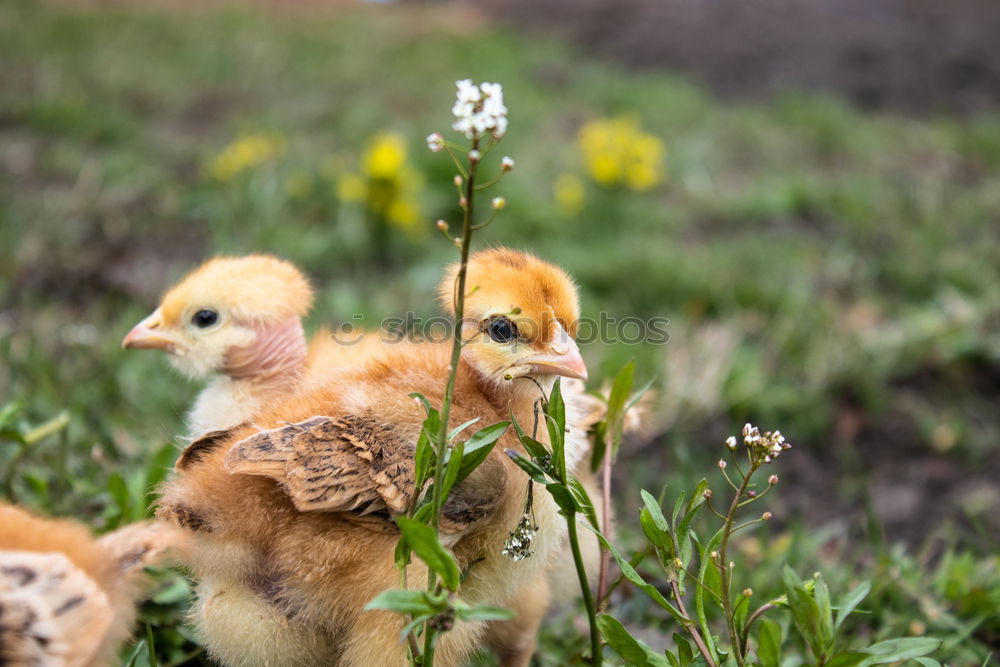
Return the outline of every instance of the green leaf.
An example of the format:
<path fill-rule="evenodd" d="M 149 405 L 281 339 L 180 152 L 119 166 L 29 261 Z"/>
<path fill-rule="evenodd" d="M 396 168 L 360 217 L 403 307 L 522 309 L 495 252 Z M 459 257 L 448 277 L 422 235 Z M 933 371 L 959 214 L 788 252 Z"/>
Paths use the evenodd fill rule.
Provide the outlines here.
<path fill-rule="evenodd" d="M 468 606 L 462 603 L 457 603 L 455 609 L 456 618 L 465 621 L 503 621 L 513 619 L 515 616 L 513 612 L 507 609 L 482 605 L 474 606 Z"/>
<path fill-rule="evenodd" d="M 678 524 L 678 519 L 680 516 L 681 510 L 684 505 L 685 496 L 685 492 L 681 491 L 674 503 L 670 525 L 675 528 Z"/>
<path fill-rule="evenodd" d="M 153 666 L 157 665 L 157 660 L 155 654 L 154 634 L 151 626 L 147 624 L 146 627 L 146 638 L 147 658 L 149 662 L 149 665 Z"/>
<path fill-rule="evenodd" d="M 451 441 L 460 433 L 466 428 L 475 423 L 481 420 L 477 417 L 466 422 L 451 430 L 451 431 L 448 435 L 448 441 Z"/>
<path fill-rule="evenodd" d="M 913 660 L 925 667 L 941 667 L 941 663 L 935 659 L 924 657 L 918 657 Z"/>
<path fill-rule="evenodd" d="M 655 526 L 660 530 L 665 532 L 669 532 L 669 526 L 663 514 L 659 502 L 650 494 L 646 490 L 641 490 L 640 493 L 645 507 L 649 512 Z"/>
<path fill-rule="evenodd" d="M 616 561 L 624 577 L 644 592 L 655 602 L 665 609 L 678 622 L 682 624 L 690 621 L 651 584 L 647 583 L 635 569 L 601 533 L 594 531 L 600 541 Z"/>
<path fill-rule="evenodd" d="M 683 518 L 677 528 L 676 534 L 678 558 L 682 561 L 685 567 L 691 562 L 692 550 L 690 532 L 690 527 L 696 515 L 698 510 L 705 501 L 704 495 L 707 488 L 707 480 L 702 479 L 696 487 L 692 496 L 689 501 Z"/>
<path fill-rule="evenodd" d="M 146 645 L 146 640 L 142 639 L 137 642 L 127 655 L 124 662 L 124 667 L 133 667 L 137 661 L 138 657 L 143 651 Z"/>
<path fill-rule="evenodd" d="M 634 638 L 619 621 L 606 614 L 600 614 L 597 619 L 597 625 L 606 642 L 625 660 L 628 665 L 634 665 L 638 667 L 668 667 L 669 663 L 665 657 L 654 651 L 646 644 Z"/>
<path fill-rule="evenodd" d="M 596 530 L 600 530 L 600 525 L 595 506 L 586 489 L 576 478 L 571 477 L 569 481 L 569 488 L 573 495 L 578 511 L 584 515 Z"/>
<path fill-rule="evenodd" d="M 651 388 L 655 382 L 655 378 L 650 380 L 638 390 L 634 392 L 626 403 L 625 408 L 625 414 L 634 407 Z"/>
<path fill-rule="evenodd" d="M 937 638 L 914 637 L 885 640 L 861 650 L 870 657 L 858 663 L 858 667 L 868 667 L 872 665 L 888 664 L 900 661 L 924 656 L 936 650 L 942 642 Z"/>
<path fill-rule="evenodd" d="M 856 667 L 860 662 L 868 657 L 866 653 L 852 650 L 844 652 L 838 654 L 825 663 L 825 667 Z"/>
<path fill-rule="evenodd" d="M 820 573 L 816 573 L 814 580 L 814 594 L 819 614 L 819 638 L 824 647 L 824 653 L 830 653 L 833 648 L 833 618 L 830 598 L 828 588 Z"/>
<path fill-rule="evenodd" d="M 432 598 L 424 591 L 414 590 L 387 590 L 378 595 L 364 607 L 368 610 L 386 610 L 409 615 L 434 614 L 444 610 L 447 606 L 447 600 L 440 601 Z"/>
<path fill-rule="evenodd" d="M 434 571 L 440 576 L 445 587 L 453 591 L 459 587 L 461 574 L 459 567 L 452 554 L 440 543 L 436 534 L 432 527 L 416 520 L 405 517 L 398 517 L 396 521 L 409 547 Z"/>
<path fill-rule="evenodd" d="M 610 437 L 610 453 L 613 462 L 623 438 L 623 427 L 626 408 L 625 405 L 634 384 L 635 360 L 627 363 L 616 376 L 609 395 L 606 420 L 608 424 L 608 433 Z"/>
<path fill-rule="evenodd" d="M 670 528 L 662 512 L 659 502 L 645 490 L 640 490 L 644 506 L 640 513 L 640 523 L 645 535 L 649 541 L 667 552 L 666 557 L 671 559 L 675 558 L 675 546 L 673 537 L 670 532 Z"/>
<path fill-rule="evenodd" d="M 733 620 L 737 628 L 740 628 L 744 626 L 748 615 L 749 605 L 749 595 L 745 595 L 745 591 L 738 595 L 733 606 Z"/>
<path fill-rule="evenodd" d="M 820 611 L 816 601 L 808 592 L 800 578 L 789 566 L 784 565 L 783 576 L 789 606 L 795 626 L 810 648 L 818 662 L 824 662 L 826 645 L 822 640 L 820 626 Z"/>
<path fill-rule="evenodd" d="M 560 513 L 567 517 L 572 517 L 578 509 L 575 498 L 569 488 L 560 483 L 549 483 L 545 487 L 552 496 L 560 510 Z"/>
<path fill-rule="evenodd" d="M 606 450 L 606 442 L 607 422 L 603 419 L 594 424 L 591 430 L 591 443 L 592 445 L 590 466 L 591 472 L 595 473 L 600 469 Z"/>
<path fill-rule="evenodd" d="M 398 541 L 394 553 L 394 562 L 397 568 L 405 568 L 410 562 L 411 550 L 406 539 L 401 537 Z"/>
<path fill-rule="evenodd" d="M 536 482 L 543 485 L 548 485 L 550 482 L 546 474 L 538 464 L 531 460 L 521 455 L 514 450 L 509 449 L 504 453 L 517 465 L 528 474 L 531 479 Z"/>
<path fill-rule="evenodd" d="M 513 425 L 520 441 L 530 456 L 537 459 L 551 455 L 546 447 L 540 442 L 531 436 L 527 435 L 513 416 L 512 407 L 510 413 Z"/>
<path fill-rule="evenodd" d="M 470 475 L 488 456 L 496 443 L 510 425 L 510 422 L 500 422 L 491 426 L 485 427 L 476 433 L 465 442 L 462 462 L 455 483 L 460 483 Z"/>
<path fill-rule="evenodd" d="M 563 482 L 567 481 L 567 470 L 565 456 L 565 407 L 559 391 L 559 379 L 557 378 L 545 410 L 546 423 L 549 435 L 550 444 L 552 448 L 552 458 L 559 481 Z"/>
<path fill-rule="evenodd" d="M 435 453 L 428 435 L 427 427 L 421 429 L 416 447 L 415 454 L 414 472 L 416 489 L 421 489 L 425 481 L 429 478 L 429 474 L 435 457 Z"/>
<path fill-rule="evenodd" d="M 782 644 L 781 628 L 779 624 L 768 618 L 761 618 L 758 630 L 758 642 L 757 655 L 764 667 L 780 667 L 781 663 L 781 642 Z"/>
<path fill-rule="evenodd" d="M 682 664 L 677 656 L 669 651 L 670 650 L 665 650 L 665 655 L 671 667 L 687 667 L 687 665 L 682 665 Z"/>
<path fill-rule="evenodd" d="M 834 631 L 836 632 L 849 615 L 867 596 L 871 589 L 871 585 L 869 581 L 864 581 L 848 593 L 841 602 L 834 624 Z"/>
<path fill-rule="evenodd" d="M 657 526 L 648 509 L 644 507 L 640 512 L 640 525 L 647 539 L 656 547 L 666 550 L 671 559 L 674 558 L 674 548 L 673 539 L 669 532 L 663 531 Z"/>
<path fill-rule="evenodd" d="M 464 457 L 464 442 L 460 441 L 453 445 L 448 452 L 447 460 L 444 477 L 442 481 L 442 496 L 446 499 L 457 480 L 459 472 L 461 468 Z"/>
<path fill-rule="evenodd" d="M 680 664 L 685 667 L 693 662 L 694 658 L 694 651 L 686 637 L 676 632 L 673 635 L 673 639 L 678 652 L 678 656 Z"/>

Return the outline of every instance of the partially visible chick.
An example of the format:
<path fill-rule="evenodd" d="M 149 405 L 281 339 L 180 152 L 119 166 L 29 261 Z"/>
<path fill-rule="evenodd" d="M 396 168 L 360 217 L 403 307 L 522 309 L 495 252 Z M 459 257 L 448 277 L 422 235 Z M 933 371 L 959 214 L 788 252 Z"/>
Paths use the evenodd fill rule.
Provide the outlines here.
<path fill-rule="evenodd" d="M 300 320 L 312 306 L 313 293 L 308 281 L 292 264 L 268 255 L 252 255 L 243 257 L 219 257 L 206 262 L 166 293 L 157 309 L 133 328 L 122 341 L 123 348 L 142 349 L 160 349 L 167 352 L 173 365 L 192 379 L 211 378 L 196 400 L 188 417 L 188 429 L 193 434 L 236 426 L 260 410 L 265 403 L 290 391 L 302 378 L 309 354 Z"/>
<path fill-rule="evenodd" d="M 130 637 L 136 614 L 136 604 L 143 594 L 143 567 L 163 559 L 169 551 L 176 553 L 184 551 L 189 538 L 184 532 L 168 525 L 148 523 L 135 524 L 95 540 L 87 528 L 73 521 L 40 518 L 14 506 L 0 505 L 0 664 L 13 666 L 54 665 L 69 667 L 95 667 L 112 664 L 117 650 Z"/>
<path fill-rule="evenodd" d="M 197 545 L 192 563 L 198 583 L 197 623 L 211 654 L 224 664 L 370 664 L 373 654 L 386 664 L 401 664 L 406 654 L 398 639 L 403 620 L 392 613 L 363 610 L 366 603 L 380 592 L 398 585 L 393 556 L 397 535 L 389 519 L 404 512 L 413 493 L 413 449 L 424 417 L 421 407 L 408 396 L 415 390 L 440 405 L 450 359 L 450 344 L 402 344 L 382 346 L 362 362 L 332 371 L 323 387 L 274 403 L 248 425 L 194 441 L 178 461 L 179 476 L 165 486 L 158 514 L 193 530 Z M 536 402 L 559 375 L 586 378 L 586 369 L 572 336 L 578 316 L 576 289 L 564 272 L 528 254 L 500 249 L 477 253 L 470 261 L 463 348 L 452 411 L 454 424 L 478 418 L 483 425 L 506 419 L 511 411 L 522 424 L 531 424 Z M 515 599 L 528 583 L 540 582 L 539 594 L 546 596 L 544 580 L 564 542 L 565 526 L 548 494 L 535 493 L 534 514 L 539 527 L 529 559 L 515 563 L 501 554 L 503 542 L 522 517 L 529 479 L 503 453 L 504 448 L 522 449 L 513 434 L 507 432 L 483 465 L 455 490 L 442 516 L 442 528 L 461 565 L 469 570 L 461 594 L 468 603 L 503 605 Z M 443 635 L 436 655 L 441 665 L 459 665 L 482 641 L 483 624 L 462 623 Z M 505 657 L 504 664 L 527 664 L 544 604 L 531 606 L 537 617 L 525 620 L 525 634 Z M 580 461 L 585 440 L 571 433 L 566 446 L 570 462 Z M 409 581 L 419 587 L 424 567 L 418 561 L 410 567 Z"/>

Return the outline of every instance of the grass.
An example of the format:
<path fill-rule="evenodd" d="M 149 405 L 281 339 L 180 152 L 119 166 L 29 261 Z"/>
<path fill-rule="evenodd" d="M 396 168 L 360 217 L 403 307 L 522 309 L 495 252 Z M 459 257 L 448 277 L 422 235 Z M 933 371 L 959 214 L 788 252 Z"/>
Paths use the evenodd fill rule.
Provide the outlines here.
<path fill-rule="evenodd" d="M 455 216 L 450 168 L 423 147 L 423 136 L 446 127 L 454 79 L 502 81 L 511 111 L 511 129 L 501 148 L 518 162 L 502 189 L 509 206 L 485 237 L 538 252 L 568 268 L 581 284 L 585 315 L 670 317 L 671 342 L 666 346 L 590 344 L 583 351 L 598 381 L 636 357 L 642 379 L 658 377 L 657 437 L 623 452 L 618 477 L 621 544 L 638 546 L 638 488 L 690 489 L 717 456 L 714 444 L 747 420 L 782 429 L 796 445 L 778 491 L 780 527 L 741 542 L 740 553 L 761 596 L 773 590 L 782 561 L 822 570 L 832 589 L 844 591 L 862 577 L 878 581 L 868 616 L 854 623 L 857 636 L 924 632 L 946 638 L 941 660 L 979 665 L 998 643 L 1000 579 L 996 554 L 996 493 L 990 491 L 1000 427 L 995 415 L 1000 324 L 1000 115 L 966 119 L 862 115 L 834 99 L 790 94 L 767 103 L 722 102 L 690 82 L 662 73 L 634 74 L 588 59 L 565 45 L 526 39 L 471 15 L 424 8 L 371 7 L 322 13 L 219 9 L 197 12 L 13 1 L 0 5 L 0 249 L 0 403 L 19 402 L 7 425 L 21 434 L 65 411 L 69 426 L 24 450 L 8 445 L 0 452 L 11 481 L 5 495 L 46 512 L 76 516 L 103 530 L 148 514 L 149 488 L 167 474 L 193 388 L 154 355 L 120 351 L 119 339 L 154 306 L 160 290 L 203 258 L 217 253 L 274 252 L 304 267 L 320 289 L 312 325 L 365 315 L 367 324 L 405 312 L 436 313 L 432 292 L 448 250 L 431 232 L 433 219 Z M 362 209 L 337 197 L 337 182 L 356 168 L 369 136 L 388 130 L 406 138 L 427 233 L 396 233 L 388 266 L 380 269 Z M 599 186 L 586 173 L 575 136 L 583 122 L 631 113 L 667 146 L 667 179 L 645 194 Z M 181 577 L 163 573 L 160 594 L 146 612 L 155 653 L 165 665 L 196 650 L 180 619 L 187 589 Z M 207 175 L 212 158 L 239 136 L 264 132 L 281 137 L 282 153 L 224 183 Z M 565 664 L 582 647 L 558 629 L 570 619 L 555 619 L 543 635 L 539 664 Z M 884 518 L 876 482 L 889 480 L 919 494 L 908 516 Z M 616 603 L 634 627 L 653 627 L 651 644 L 670 642 L 640 599 L 624 596 Z M 561 173 L 581 179 L 585 197 L 578 213 L 561 206 L 552 189 Z M 943 480 L 920 481 L 926 466 L 948 469 Z"/>

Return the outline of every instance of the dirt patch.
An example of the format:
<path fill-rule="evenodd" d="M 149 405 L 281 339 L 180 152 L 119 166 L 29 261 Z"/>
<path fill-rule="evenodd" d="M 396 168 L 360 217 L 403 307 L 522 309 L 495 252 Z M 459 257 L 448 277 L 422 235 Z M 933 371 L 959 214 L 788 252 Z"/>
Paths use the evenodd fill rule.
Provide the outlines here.
<path fill-rule="evenodd" d="M 992 0 L 794 0 L 705 0 L 697 2 L 682 0 L 558 0 L 489 0 L 486 4 L 494 14 L 541 35 L 554 32 L 575 41 L 586 52 L 636 67 L 672 69 L 690 74 L 724 95 L 759 97 L 797 88 L 839 94 L 864 108 L 926 113 L 945 111 L 973 112 L 1000 107 L 1000 4 Z"/>

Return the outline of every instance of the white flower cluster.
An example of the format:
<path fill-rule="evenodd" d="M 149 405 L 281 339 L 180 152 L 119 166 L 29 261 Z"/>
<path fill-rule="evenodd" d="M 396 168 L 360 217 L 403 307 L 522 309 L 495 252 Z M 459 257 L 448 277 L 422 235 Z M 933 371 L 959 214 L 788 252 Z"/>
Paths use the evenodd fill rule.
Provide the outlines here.
<path fill-rule="evenodd" d="M 786 442 L 784 436 L 777 430 L 761 434 L 758 428 L 747 422 L 742 432 L 745 445 L 753 452 L 761 457 L 762 463 L 769 463 L 779 456 L 781 452 L 790 449 L 791 445 Z"/>
<path fill-rule="evenodd" d="M 468 139 L 479 139 L 490 135 L 497 140 L 501 139 L 507 130 L 507 109 L 504 104 L 502 86 L 495 83 L 484 83 L 477 85 L 467 79 L 457 81 L 457 99 L 452 111 L 456 119 L 452 126 L 454 130 L 463 133 Z"/>

